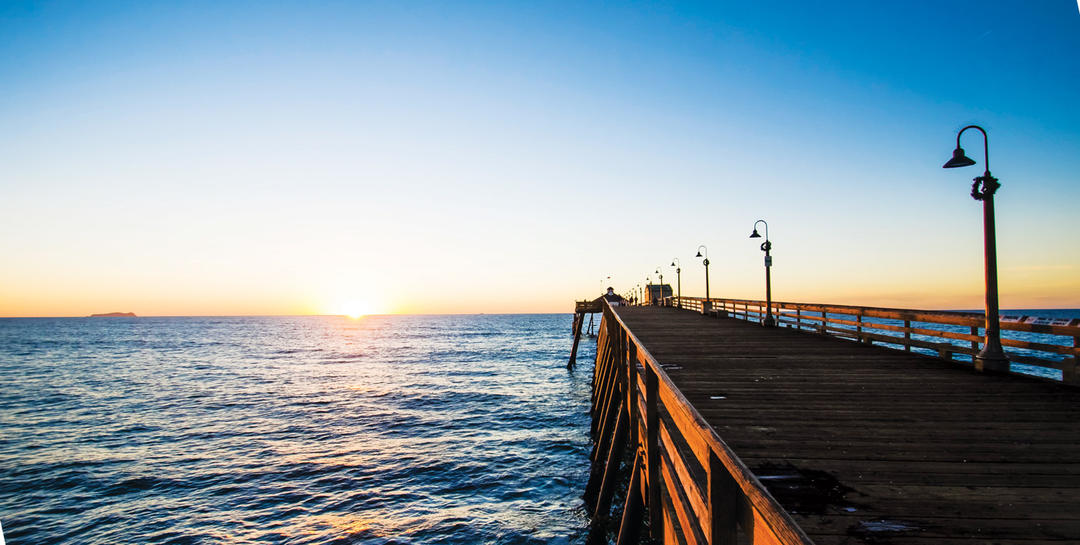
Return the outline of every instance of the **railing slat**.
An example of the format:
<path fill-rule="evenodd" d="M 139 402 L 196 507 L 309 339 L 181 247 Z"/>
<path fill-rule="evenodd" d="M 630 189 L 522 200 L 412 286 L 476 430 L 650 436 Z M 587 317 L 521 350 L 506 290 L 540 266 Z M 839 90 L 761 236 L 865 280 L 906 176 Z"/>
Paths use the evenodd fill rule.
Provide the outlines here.
<path fill-rule="evenodd" d="M 1017 363 L 1061 370 L 1066 370 L 1071 364 L 1073 358 L 1067 358 L 1063 360 L 1050 360 L 1034 357 L 1015 354 L 1009 354 L 1010 361 Z"/>
<path fill-rule="evenodd" d="M 686 488 L 674 474 L 674 464 L 669 451 L 665 449 L 662 455 L 663 461 L 661 468 L 662 477 L 668 497 L 670 498 L 675 517 L 682 534 L 688 543 L 707 545 L 699 520 L 691 515 L 687 508 L 689 501 L 685 493 Z"/>
<path fill-rule="evenodd" d="M 674 509 L 671 505 L 670 497 L 664 493 L 664 503 L 661 509 L 663 513 L 663 535 L 661 543 L 664 545 L 684 545 L 686 542 L 678 532 L 678 528 L 677 519 L 674 518 Z"/>
<path fill-rule="evenodd" d="M 672 419 L 679 433 L 690 447 L 700 466 L 704 467 L 708 464 L 709 446 L 702 440 L 697 432 L 697 424 L 692 416 L 670 389 L 660 386 L 659 393 L 661 402 Z"/>
<path fill-rule="evenodd" d="M 1076 348 L 1058 345 L 1054 345 L 1018 340 L 1014 339 L 1002 338 L 1001 341 L 1002 345 L 1015 347 L 1038 351 L 1067 355 L 1080 355 L 1080 351 Z"/>
<path fill-rule="evenodd" d="M 709 519 L 707 500 L 687 467 L 673 439 L 665 421 L 661 418 L 660 427 L 660 440 L 663 447 L 666 462 L 671 464 L 678 482 L 696 517 L 697 521 L 702 524 Z"/>

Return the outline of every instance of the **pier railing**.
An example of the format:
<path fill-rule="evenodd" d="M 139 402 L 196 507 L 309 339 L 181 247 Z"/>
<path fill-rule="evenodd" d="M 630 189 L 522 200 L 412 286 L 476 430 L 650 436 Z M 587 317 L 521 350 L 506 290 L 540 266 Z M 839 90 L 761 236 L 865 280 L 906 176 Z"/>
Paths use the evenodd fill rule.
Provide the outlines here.
<path fill-rule="evenodd" d="M 621 481 L 618 471 L 625 454 L 627 466 L 632 468 L 617 543 L 635 543 L 642 512 L 647 510 L 650 534 L 660 543 L 811 545 L 811 541 L 748 468 L 680 392 L 658 362 L 605 301 L 598 340 L 592 403 L 593 429 L 596 439 L 592 456 L 593 468 L 585 498 L 596 520 L 607 520 L 616 483 Z"/>
<path fill-rule="evenodd" d="M 777 302 L 773 301 L 771 311 L 778 326 L 830 335 L 866 343 L 877 343 L 891 348 L 936 355 L 947 360 L 968 361 L 979 352 L 984 333 L 985 317 L 978 313 L 951 312 L 804 303 Z M 1038 368 L 1060 370 L 1062 382 L 1080 385 L 1080 320 L 1049 320 L 1023 316 L 1005 316 L 999 323 L 1003 333 L 1001 341 L 1011 362 Z M 765 301 L 710 298 L 707 312 L 760 323 L 766 315 Z M 664 300 L 664 304 L 702 312 L 706 307 L 704 298 L 688 297 L 669 297 Z M 1046 342 L 1010 338 L 1006 332 L 1033 333 Z M 1032 375 L 1031 369 L 1015 368 L 1011 371 Z"/>

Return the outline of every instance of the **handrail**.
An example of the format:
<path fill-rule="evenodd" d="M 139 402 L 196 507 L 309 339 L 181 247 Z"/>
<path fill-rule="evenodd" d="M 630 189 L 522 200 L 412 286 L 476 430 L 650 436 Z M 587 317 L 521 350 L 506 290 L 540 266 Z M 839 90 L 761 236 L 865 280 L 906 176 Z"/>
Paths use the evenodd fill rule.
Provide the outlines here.
<path fill-rule="evenodd" d="M 779 326 L 819 333 L 871 344 L 877 342 L 889 347 L 928 355 L 935 353 L 943 359 L 954 361 L 954 355 L 963 354 L 970 358 L 978 354 L 983 338 L 979 332 L 986 325 L 982 313 L 941 311 L 772 301 L 772 313 Z M 1000 319 L 1000 330 L 1059 336 L 1072 338 L 1072 346 L 1053 342 L 1038 342 L 1005 337 L 1001 339 L 1002 346 L 1015 350 L 1006 351 L 1010 361 L 1025 366 L 1061 370 L 1063 383 L 1080 384 L 1080 319 L 1049 321 L 1023 316 Z M 765 301 L 736 299 L 685 297 L 668 297 L 662 303 L 702 313 L 708 302 L 708 312 L 751 321 L 761 321 L 766 314 Z M 1032 370 L 1019 367 L 1011 373 L 1031 374 Z M 1049 373 L 1039 372 L 1044 378 Z"/>
<path fill-rule="evenodd" d="M 614 311 L 609 302 L 604 300 L 602 338 L 597 338 L 605 352 L 622 355 L 617 357 L 598 358 L 594 377 L 606 377 L 610 384 L 605 391 L 616 391 L 615 382 L 625 379 L 629 383 L 624 389 L 634 397 L 628 404 L 627 414 L 639 416 L 629 427 L 633 430 L 644 429 L 645 434 L 633 433 L 636 438 L 631 450 L 644 459 L 642 471 L 649 491 L 647 505 L 653 522 L 663 521 L 663 536 L 680 534 L 687 543 L 723 543 L 739 526 L 753 544 L 757 539 L 781 545 L 813 545 L 810 539 L 742 461 L 689 402 L 667 374 L 660 363 Z M 694 455 L 687 460 L 676 443 L 685 444 Z M 705 482 L 693 480 L 703 472 L 689 470 L 691 464 L 704 470 Z M 640 387 L 638 363 L 644 374 L 644 388 Z M 664 499 L 659 493 L 661 482 L 668 495 Z M 646 409 L 643 415 L 638 408 L 642 400 Z M 625 338 L 625 346 L 621 349 L 615 344 Z M 655 419 L 655 429 L 650 428 L 650 419 Z"/>

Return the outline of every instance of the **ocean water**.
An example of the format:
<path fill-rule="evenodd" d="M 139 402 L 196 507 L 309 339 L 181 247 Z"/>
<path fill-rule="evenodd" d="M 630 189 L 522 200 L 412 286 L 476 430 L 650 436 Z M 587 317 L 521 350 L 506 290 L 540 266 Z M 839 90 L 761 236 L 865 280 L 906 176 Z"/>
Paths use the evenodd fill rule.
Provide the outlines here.
<path fill-rule="evenodd" d="M 577 372 L 564 369 L 571 342 L 569 315 L 478 315 L 474 316 L 375 316 L 354 320 L 340 317 L 0 319 L 0 518 L 8 544 L 74 543 L 95 544 L 138 543 L 219 544 L 248 543 L 584 543 L 588 523 L 580 500 L 588 475 L 588 407 L 593 343 L 583 341 Z"/>

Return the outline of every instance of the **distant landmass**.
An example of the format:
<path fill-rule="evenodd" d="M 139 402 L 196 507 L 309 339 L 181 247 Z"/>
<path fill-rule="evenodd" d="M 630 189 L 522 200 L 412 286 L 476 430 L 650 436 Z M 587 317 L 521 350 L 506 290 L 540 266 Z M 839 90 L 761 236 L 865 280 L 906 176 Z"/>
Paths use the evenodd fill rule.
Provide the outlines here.
<path fill-rule="evenodd" d="M 129 312 L 125 313 L 121 312 L 110 312 L 112 313 L 93 314 L 89 317 L 137 317 L 135 313 Z"/>

